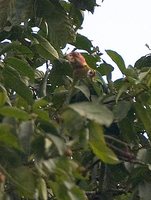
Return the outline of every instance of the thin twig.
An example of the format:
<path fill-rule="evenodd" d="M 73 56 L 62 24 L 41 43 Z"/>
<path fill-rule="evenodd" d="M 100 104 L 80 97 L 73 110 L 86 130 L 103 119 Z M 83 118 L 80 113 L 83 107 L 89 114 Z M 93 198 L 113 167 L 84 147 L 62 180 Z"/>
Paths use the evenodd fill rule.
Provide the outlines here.
<path fill-rule="evenodd" d="M 110 139 L 116 141 L 116 142 L 121 144 L 125 146 L 129 146 L 129 144 L 118 139 L 109 135 L 105 135 L 105 138 Z"/>

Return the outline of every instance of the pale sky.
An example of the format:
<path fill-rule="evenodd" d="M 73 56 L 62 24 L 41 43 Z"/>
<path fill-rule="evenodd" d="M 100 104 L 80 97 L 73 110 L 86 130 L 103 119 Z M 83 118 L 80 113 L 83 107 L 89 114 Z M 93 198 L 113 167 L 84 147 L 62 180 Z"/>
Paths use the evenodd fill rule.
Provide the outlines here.
<path fill-rule="evenodd" d="M 96 7 L 94 14 L 89 13 L 85 13 L 85 20 L 83 25 L 83 29 L 80 33 L 86 36 L 93 41 L 93 44 L 99 46 L 101 51 L 105 49 L 111 49 L 117 51 L 124 59 L 127 66 L 130 64 L 134 65 L 135 61 L 145 54 L 151 53 L 145 45 L 146 43 L 151 47 L 151 0 L 106 0 L 101 4 L 101 0 L 96 1 L 102 6 L 97 8 Z"/>

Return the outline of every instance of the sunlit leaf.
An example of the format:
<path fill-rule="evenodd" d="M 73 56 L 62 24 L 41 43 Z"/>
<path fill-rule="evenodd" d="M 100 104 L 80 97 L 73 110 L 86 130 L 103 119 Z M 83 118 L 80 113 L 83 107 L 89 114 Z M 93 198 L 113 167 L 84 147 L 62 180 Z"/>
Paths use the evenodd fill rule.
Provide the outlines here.
<path fill-rule="evenodd" d="M 111 149 L 107 147 L 104 137 L 104 135 L 103 130 L 101 126 L 95 123 L 92 123 L 91 121 L 90 126 L 90 138 L 89 142 L 90 146 L 92 149 L 95 155 L 104 162 L 106 163 L 113 164 L 117 164 L 119 161 L 115 154 L 114 153 Z"/>
<path fill-rule="evenodd" d="M 91 120 L 93 120 L 100 124 L 108 126 L 112 123 L 113 119 L 113 115 L 111 111 L 106 107 L 102 105 L 95 103 L 96 104 L 87 102 L 80 102 L 82 103 L 77 103 L 69 105 L 69 107 L 79 113 L 80 115 L 85 117 Z"/>
<path fill-rule="evenodd" d="M 32 121 L 25 121 L 21 123 L 19 129 L 19 138 L 23 148 L 27 154 L 28 153 L 30 152 L 30 146 L 31 140 L 34 130 L 34 126 Z"/>
<path fill-rule="evenodd" d="M 29 119 L 29 114 L 26 112 L 20 109 L 15 107 L 5 106 L 3 107 L 1 107 L 0 110 L 0 114 L 4 116 L 13 117 L 17 119 L 25 120 Z"/>
<path fill-rule="evenodd" d="M 8 104 L 11 104 L 7 94 L 7 92 L 4 86 L 0 84 L 0 106 L 4 105 L 7 101 Z"/>
<path fill-rule="evenodd" d="M 37 50 L 42 53 L 43 51 L 43 54 L 41 54 L 45 57 L 44 58 L 48 59 L 52 57 L 56 59 L 60 58 L 59 57 L 58 53 L 57 52 L 53 46 L 51 45 L 49 41 L 40 35 L 36 34 L 32 35 L 38 40 L 39 44 L 37 44 Z"/>
<path fill-rule="evenodd" d="M 38 185 L 39 197 L 43 200 L 47 200 L 48 199 L 47 190 L 47 186 L 45 180 L 43 178 L 39 178 L 38 181 Z"/>
<path fill-rule="evenodd" d="M 85 194 L 81 189 L 76 186 L 74 186 L 68 193 L 71 199 L 72 200 L 80 200 L 78 199 L 82 200 L 86 200 L 87 198 Z"/>

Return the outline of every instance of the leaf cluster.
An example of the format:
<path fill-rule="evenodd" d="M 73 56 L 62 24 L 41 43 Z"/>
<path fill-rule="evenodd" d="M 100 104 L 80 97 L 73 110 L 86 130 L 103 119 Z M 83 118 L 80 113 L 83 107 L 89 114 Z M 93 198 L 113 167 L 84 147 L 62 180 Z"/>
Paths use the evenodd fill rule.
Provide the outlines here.
<path fill-rule="evenodd" d="M 107 54 L 121 71 L 121 79 L 113 81 L 112 74 L 114 67 L 101 58 L 102 54 L 98 47 L 94 47 L 91 41 L 86 37 L 76 32 L 81 28 L 84 18 L 82 13 L 86 10 L 93 13 L 97 1 L 91 0 L 83 1 L 73 0 L 68 1 L 60 0 L 30 0 L 26 1 L 20 0 L 1 0 L 0 7 L 0 124 L 0 199 L 5 200 L 78 200 L 90 200 L 94 199 L 115 200 L 150 200 L 151 168 L 150 140 L 151 136 L 151 72 L 150 68 L 151 62 L 150 55 L 144 56 L 137 61 L 134 66 L 126 67 L 123 58 L 116 52 L 112 50 L 106 50 Z M 79 51 L 81 51 L 89 66 L 96 71 L 96 76 L 92 79 L 81 77 L 75 79 L 72 67 L 66 59 L 64 49 L 69 43 Z M 38 67 L 43 66 L 43 71 Z"/>

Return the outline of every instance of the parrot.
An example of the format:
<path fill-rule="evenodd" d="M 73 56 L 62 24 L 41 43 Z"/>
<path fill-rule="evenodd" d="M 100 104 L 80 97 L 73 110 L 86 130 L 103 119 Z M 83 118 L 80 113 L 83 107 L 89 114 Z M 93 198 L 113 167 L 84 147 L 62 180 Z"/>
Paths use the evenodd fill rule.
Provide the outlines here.
<path fill-rule="evenodd" d="M 88 66 L 88 65 L 85 59 L 82 55 L 82 54 L 78 52 L 72 51 L 72 52 L 66 55 L 66 57 L 70 64 L 72 65 L 73 69 L 73 74 L 75 78 L 79 78 L 78 79 L 87 77 L 93 79 L 91 78 L 95 77 L 96 73 L 96 71 Z"/>
<path fill-rule="evenodd" d="M 72 65 L 73 69 L 73 77 L 77 80 L 84 78 L 88 78 L 93 82 L 97 80 L 97 81 L 101 82 L 103 89 L 105 93 L 108 93 L 108 88 L 105 82 L 100 73 L 90 67 L 89 66 L 86 61 L 84 57 L 81 53 L 73 51 L 71 52 L 70 53 L 66 55 L 66 58 L 71 65 Z"/>

